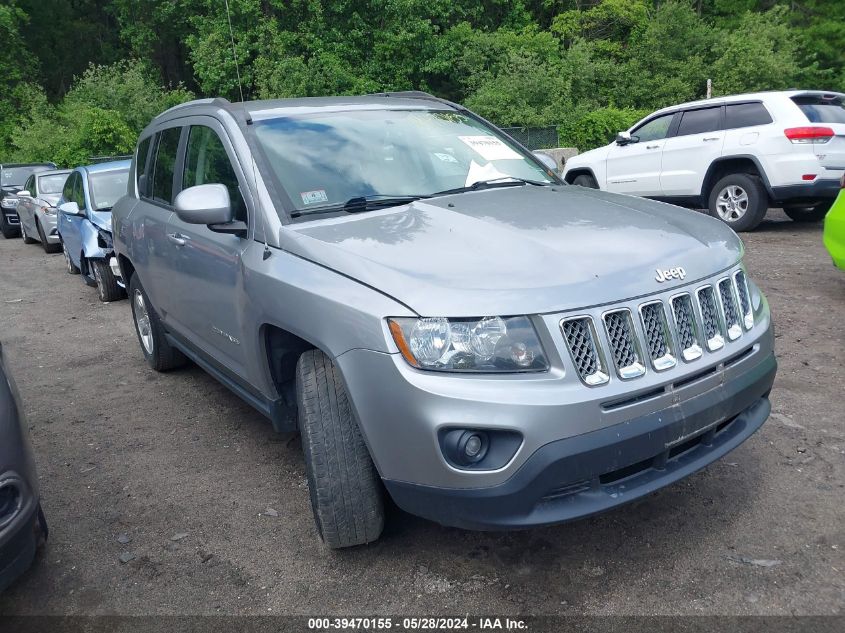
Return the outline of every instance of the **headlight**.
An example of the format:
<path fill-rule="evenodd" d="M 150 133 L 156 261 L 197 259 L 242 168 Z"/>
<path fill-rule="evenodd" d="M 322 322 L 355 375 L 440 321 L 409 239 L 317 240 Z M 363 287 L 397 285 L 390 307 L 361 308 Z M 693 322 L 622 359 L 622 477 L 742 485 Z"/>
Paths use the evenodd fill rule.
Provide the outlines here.
<path fill-rule="evenodd" d="M 8 208 L 12 208 L 16 206 L 18 202 L 18 198 L 4 198 L 0 203 L 4 207 Z"/>
<path fill-rule="evenodd" d="M 490 317 L 467 319 L 450 319 L 439 317 L 389 319 L 388 324 L 393 338 L 406 361 L 412 366 L 420 369 L 456 372 L 519 372 L 548 370 L 548 363 L 532 323 L 526 316 L 511 317 Z"/>

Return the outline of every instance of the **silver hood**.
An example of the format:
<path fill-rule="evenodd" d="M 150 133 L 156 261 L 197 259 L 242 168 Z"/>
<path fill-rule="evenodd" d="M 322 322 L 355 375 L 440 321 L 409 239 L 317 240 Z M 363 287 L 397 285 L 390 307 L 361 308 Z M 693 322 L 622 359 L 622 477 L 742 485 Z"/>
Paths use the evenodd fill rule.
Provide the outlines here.
<path fill-rule="evenodd" d="M 451 317 L 550 313 L 615 302 L 689 284 L 736 264 L 742 257 L 743 245 L 734 232 L 719 221 L 696 212 L 645 199 L 568 186 L 536 187 L 529 185 L 480 191 L 419 201 L 401 207 L 287 225 L 280 233 L 281 248 L 344 274 L 395 298 L 421 315 Z M 656 280 L 657 270 L 680 267 L 686 271 L 685 279 Z"/>

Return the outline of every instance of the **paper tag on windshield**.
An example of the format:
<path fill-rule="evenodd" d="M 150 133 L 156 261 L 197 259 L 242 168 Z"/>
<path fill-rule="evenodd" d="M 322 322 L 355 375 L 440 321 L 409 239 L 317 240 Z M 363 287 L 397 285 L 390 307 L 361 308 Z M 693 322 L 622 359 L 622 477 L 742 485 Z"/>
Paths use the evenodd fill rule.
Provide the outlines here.
<path fill-rule="evenodd" d="M 323 203 L 328 202 L 328 198 L 325 190 L 316 190 L 304 192 L 301 192 L 301 196 L 303 204 L 310 205 L 308 204 Z"/>
<path fill-rule="evenodd" d="M 511 159 L 518 159 L 522 158 L 519 154 L 496 137 L 487 135 L 479 135 L 475 136 L 460 136 L 459 139 L 487 161 Z"/>

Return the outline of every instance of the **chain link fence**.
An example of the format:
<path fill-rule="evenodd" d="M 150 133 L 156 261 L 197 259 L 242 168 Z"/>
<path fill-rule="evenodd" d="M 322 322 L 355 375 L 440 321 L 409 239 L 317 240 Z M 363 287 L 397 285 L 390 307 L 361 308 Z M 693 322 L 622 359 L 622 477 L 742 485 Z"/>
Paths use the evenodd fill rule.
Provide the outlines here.
<path fill-rule="evenodd" d="M 508 127 L 502 128 L 505 132 L 531 150 L 547 149 L 560 147 L 560 141 L 557 126 L 546 126 L 544 127 Z"/>

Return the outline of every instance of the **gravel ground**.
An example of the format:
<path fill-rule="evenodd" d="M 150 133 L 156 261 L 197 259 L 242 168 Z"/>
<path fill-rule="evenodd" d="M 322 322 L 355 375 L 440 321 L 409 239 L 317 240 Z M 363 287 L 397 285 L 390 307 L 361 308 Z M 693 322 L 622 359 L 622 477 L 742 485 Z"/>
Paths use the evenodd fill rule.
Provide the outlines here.
<path fill-rule="evenodd" d="M 776 323 L 780 369 L 772 396 L 774 414 L 758 433 L 726 458 L 686 480 L 637 503 L 605 515 L 557 527 L 514 533 L 475 533 L 446 528 L 392 510 L 383 539 L 372 546 L 337 552 L 326 550 L 315 537 L 298 437 L 277 436 L 263 418 L 195 366 L 166 375 L 150 371 L 141 357 L 126 301 L 101 305 L 93 289 L 65 273 L 62 258 L 16 240 L 0 240 L 0 336 L 22 395 L 40 470 L 44 509 L 51 527 L 50 540 L 31 570 L 0 598 L 0 614 L 443 614 L 466 613 L 533 614 L 845 614 L 845 431 L 843 401 L 845 382 L 845 273 L 835 271 L 823 249 L 819 225 L 797 226 L 778 211 L 754 233 L 745 235 L 749 271 L 768 295 Z"/>

